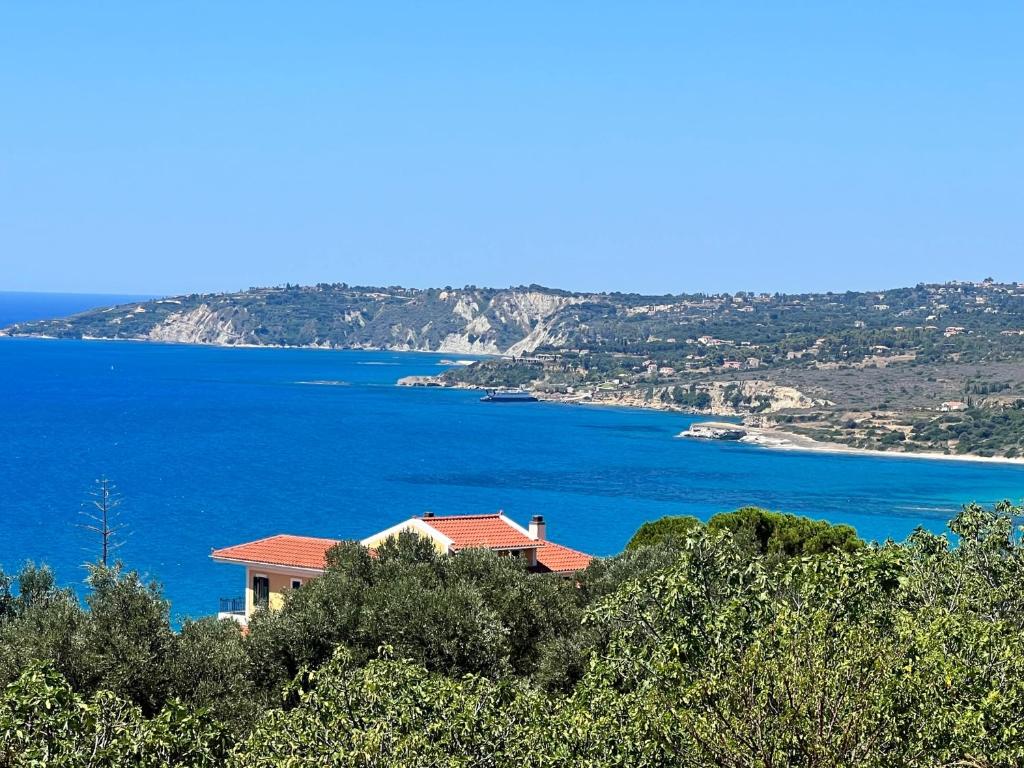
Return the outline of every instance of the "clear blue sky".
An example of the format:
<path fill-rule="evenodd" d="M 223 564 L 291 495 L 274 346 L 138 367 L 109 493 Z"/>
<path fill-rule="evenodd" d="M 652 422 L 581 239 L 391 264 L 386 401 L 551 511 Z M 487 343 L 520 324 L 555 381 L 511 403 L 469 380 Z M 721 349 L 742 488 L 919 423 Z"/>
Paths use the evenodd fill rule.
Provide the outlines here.
<path fill-rule="evenodd" d="M 1024 280 L 1024 2 L 528 2 L 476 2 L 7 3 L 0 8 L 0 289 L 166 293 L 326 281 L 423 286 L 541 283 L 569 288 L 652 291 L 876 288 L 955 278 Z"/>

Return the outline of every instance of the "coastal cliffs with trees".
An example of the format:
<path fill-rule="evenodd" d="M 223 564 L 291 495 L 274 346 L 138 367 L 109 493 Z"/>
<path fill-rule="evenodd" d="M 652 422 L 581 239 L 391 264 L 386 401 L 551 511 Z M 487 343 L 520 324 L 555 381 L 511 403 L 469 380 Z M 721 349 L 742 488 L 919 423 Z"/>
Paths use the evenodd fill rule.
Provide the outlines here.
<path fill-rule="evenodd" d="M 141 340 L 228 345 L 372 348 L 490 355 L 494 357 L 413 383 L 463 387 L 525 387 L 542 399 L 663 409 L 742 417 L 749 426 L 769 427 L 821 441 L 859 448 L 1014 458 L 1024 454 L 1024 284 L 987 281 L 923 285 L 873 292 L 786 294 L 749 293 L 648 296 L 616 293 L 574 293 L 534 285 L 507 289 L 465 288 L 422 289 L 361 287 L 336 284 L 255 288 L 234 293 L 179 296 L 94 310 L 65 318 L 17 324 L 1 331 L 7 335 Z"/>
<path fill-rule="evenodd" d="M 638 355 L 675 370 L 715 369 L 734 362 L 726 371 L 799 362 L 849 364 L 955 361 L 969 363 L 1019 359 L 1024 353 L 1024 285 L 986 282 L 933 284 L 874 292 L 783 294 L 758 293 L 652 295 L 572 292 L 535 285 L 500 289 L 474 287 L 425 289 L 350 286 L 343 283 L 257 288 L 231 293 L 182 295 L 95 309 L 68 317 L 14 324 L 4 331 L 10 335 L 146 340 L 229 345 L 310 346 L 456 352 L 517 356 L 545 349 L 616 356 L 593 365 L 608 369 L 620 355 Z"/>
<path fill-rule="evenodd" d="M 233 622 L 204 619 L 173 630 L 160 589 L 119 568 L 92 567 L 84 607 L 44 569 L 30 567 L 0 581 L 0 764 L 90 766 L 184 765 L 496 766 L 857 766 L 1019 765 L 1024 756 L 1024 663 L 1018 650 L 1024 635 L 1024 548 L 1016 521 L 1023 510 L 1004 502 L 991 510 L 970 504 L 948 525 L 953 538 L 918 530 L 904 543 L 867 544 L 849 529 L 749 508 L 701 521 L 669 518 L 643 527 L 622 555 L 597 561 L 576 582 L 527 574 L 517 560 L 471 551 L 443 559 L 412 535 L 393 540 L 374 559 L 354 543 L 336 548 L 324 576 L 294 593 L 281 612 L 260 614 L 246 635 Z"/>
<path fill-rule="evenodd" d="M 566 340 L 564 332 L 579 315 L 573 310 L 586 304 L 583 296 L 534 286 L 502 290 L 478 288 L 410 289 L 398 287 L 358 287 L 341 284 L 247 289 L 236 293 L 183 295 L 95 310 L 60 319 L 17 324 L 6 329 L 9 335 L 40 335 L 67 338 L 125 339 L 234 346 L 264 346 L 389 349 L 489 354 L 518 354 L 546 344 L 558 345 Z"/>

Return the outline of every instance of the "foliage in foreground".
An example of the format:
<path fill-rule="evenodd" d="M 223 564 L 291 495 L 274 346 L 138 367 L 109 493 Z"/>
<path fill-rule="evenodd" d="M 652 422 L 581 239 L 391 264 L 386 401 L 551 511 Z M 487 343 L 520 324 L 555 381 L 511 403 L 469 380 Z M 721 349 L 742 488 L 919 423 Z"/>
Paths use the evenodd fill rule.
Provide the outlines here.
<path fill-rule="evenodd" d="M 268 706 L 231 745 L 215 716 L 171 700 L 150 717 L 120 694 L 80 695 L 46 663 L 31 662 L 0 698 L 4 764 L 27 765 L 61 754 L 64 765 L 205 764 L 219 760 L 235 766 L 643 766 L 1013 766 L 1024 762 L 1024 593 L 1024 548 L 1012 522 L 1020 510 L 1004 503 L 991 511 L 970 504 L 949 524 L 956 541 L 919 530 L 901 545 L 833 547 L 822 553 L 783 557 L 776 550 L 756 551 L 729 527 L 696 527 L 684 538 L 633 550 L 584 574 L 578 588 L 587 657 L 571 685 L 551 687 L 512 667 L 465 672 L 437 665 L 431 657 L 407 658 L 410 645 L 384 645 L 371 655 L 340 641 L 323 664 L 301 670 L 284 689 L 283 706 Z M 99 734 L 104 734 L 104 749 L 91 756 Z M 393 568 L 410 553 L 394 552 Z M 576 643 L 580 636 L 570 633 L 559 640 Z"/>
<path fill-rule="evenodd" d="M 100 691 L 87 699 L 73 691 L 66 679 L 46 664 L 33 661 L 16 681 L 7 686 L 0 703 L 0 765 L 9 766 L 159 766 L 170 765 L 213 766 L 226 755 L 229 742 L 227 732 L 204 711 L 188 708 L 177 701 L 170 702 L 154 717 L 146 718 L 140 708 L 109 691 Z"/>

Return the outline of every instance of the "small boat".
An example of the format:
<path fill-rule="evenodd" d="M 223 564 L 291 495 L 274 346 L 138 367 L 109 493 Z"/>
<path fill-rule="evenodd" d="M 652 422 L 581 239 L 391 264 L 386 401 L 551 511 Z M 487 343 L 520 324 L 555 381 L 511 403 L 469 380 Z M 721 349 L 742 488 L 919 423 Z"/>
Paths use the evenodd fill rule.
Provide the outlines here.
<path fill-rule="evenodd" d="M 494 390 L 487 390 L 487 394 L 479 400 L 483 402 L 536 402 L 537 398 L 527 391 L 520 389 L 496 389 Z"/>

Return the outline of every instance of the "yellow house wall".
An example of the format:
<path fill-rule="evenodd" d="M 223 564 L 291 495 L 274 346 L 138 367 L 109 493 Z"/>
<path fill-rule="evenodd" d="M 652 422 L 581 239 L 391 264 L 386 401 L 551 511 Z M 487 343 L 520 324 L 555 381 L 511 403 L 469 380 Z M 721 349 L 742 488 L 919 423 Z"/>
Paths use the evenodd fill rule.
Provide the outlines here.
<path fill-rule="evenodd" d="M 446 542 L 435 532 L 428 532 L 411 526 L 402 530 L 409 530 L 421 536 L 428 537 L 432 542 L 436 550 L 441 554 L 446 554 L 448 550 Z M 399 532 L 390 532 L 377 534 L 361 542 L 366 546 L 372 548 L 376 547 L 383 543 L 386 539 L 398 535 Z"/>
<path fill-rule="evenodd" d="M 246 616 L 251 616 L 256 608 L 253 587 L 253 577 L 257 575 L 267 576 L 269 583 L 269 610 L 280 610 L 283 606 L 286 592 L 291 589 L 291 581 L 296 578 L 304 583 L 311 577 L 306 575 L 271 572 L 254 567 L 248 567 L 246 573 L 246 590 L 245 594 L 246 608 Z"/>

